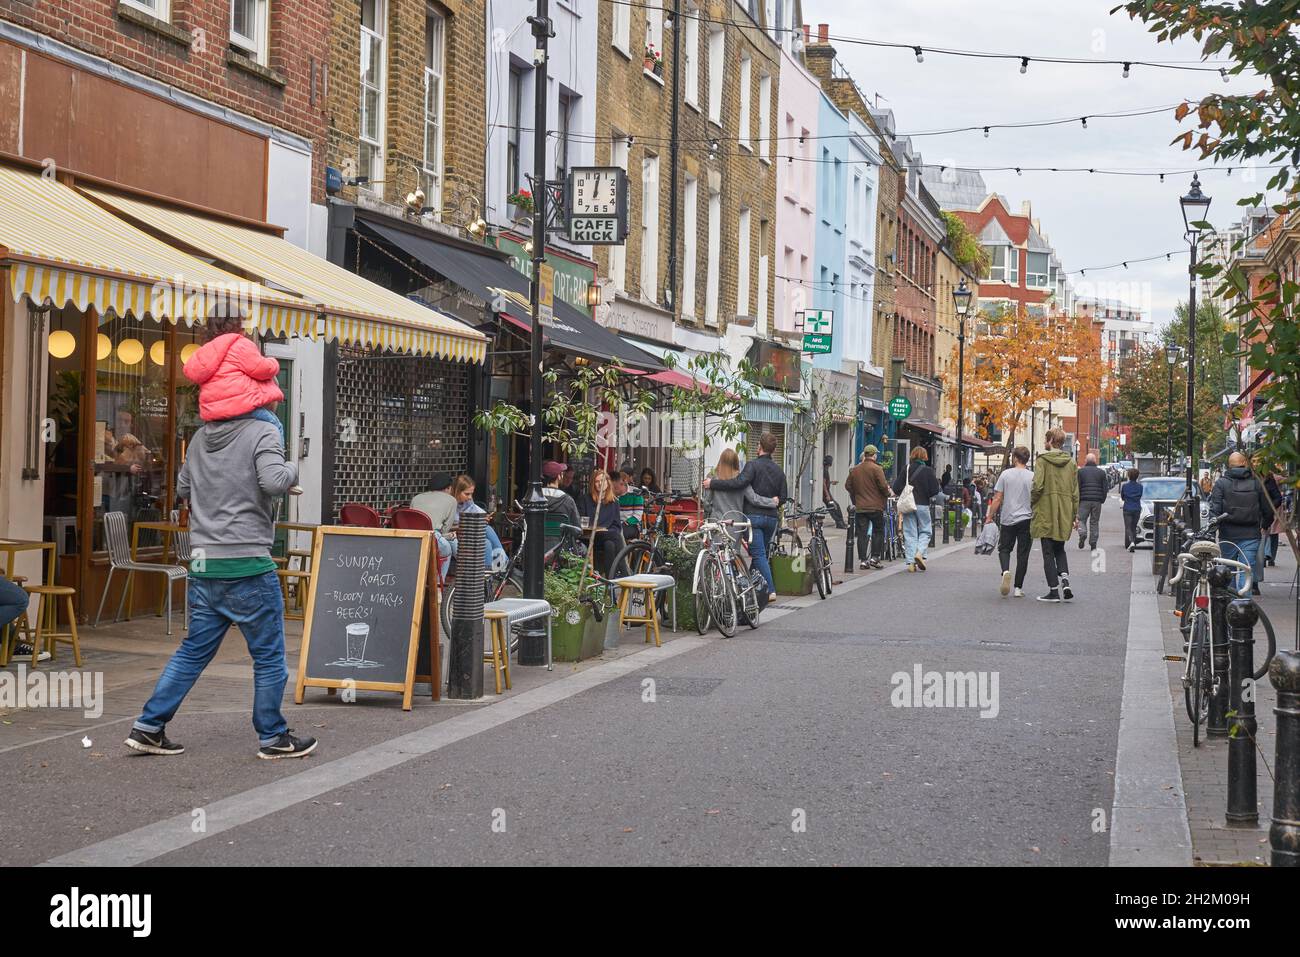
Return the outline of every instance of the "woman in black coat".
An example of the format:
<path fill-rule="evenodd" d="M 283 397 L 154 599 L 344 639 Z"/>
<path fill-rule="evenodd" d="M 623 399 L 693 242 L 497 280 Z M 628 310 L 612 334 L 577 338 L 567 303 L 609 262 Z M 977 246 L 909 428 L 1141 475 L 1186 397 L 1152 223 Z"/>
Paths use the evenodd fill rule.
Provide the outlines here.
<path fill-rule="evenodd" d="M 932 523 L 929 507 L 932 499 L 942 493 L 939 480 L 928 463 L 928 452 L 921 446 L 912 451 L 906 478 L 900 476 L 893 484 L 893 490 L 898 496 L 909 483 L 912 487 L 916 511 L 902 514 L 905 558 L 908 572 L 926 571 L 925 555 L 931 535 Z"/>

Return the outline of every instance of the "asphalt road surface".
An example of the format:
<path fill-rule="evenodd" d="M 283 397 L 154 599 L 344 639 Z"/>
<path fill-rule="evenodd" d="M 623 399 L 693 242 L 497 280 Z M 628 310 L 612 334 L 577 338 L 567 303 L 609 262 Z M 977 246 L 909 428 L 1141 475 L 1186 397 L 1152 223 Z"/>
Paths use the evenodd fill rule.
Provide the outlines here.
<path fill-rule="evenodd" d="M 1033 600 L 1044 591 L 1041 554 L 1032 555 L 1025 599 L 999 597 L 996 556 L 976 556 L 968 545 L 932 559 L 927 573 L 871 573 L 864 584 L 725 640 L 691 635 L 485 706 L 437 706 L 402 716 L 388 697 L 289 709 L 290 724 L 322 739 L 318 754 L 301 761 L 260 762 L 251 758 L 244 688 L 228 713 L 182 714 L 168 731 L 191 750 L 172 759 L 136 756 L 120 746 L 124 725 L 102 731 L 91 760 L 75 735 L 0 753 L 3 863 L 265 864 L 913 864 L 1105 865 L 1109 836 L 1095 829 L 1098 808 L 1108 815 L 1112 800 L 1132 557 L 1120 547 L 1119 509 L 1108 501 L 1100 557 L 1068 545 L 1076 601 L 1059 606 Z M 975 673 L 997 700 L 906 708 L 895 674 L 913 675 L 920 672 Z"/>

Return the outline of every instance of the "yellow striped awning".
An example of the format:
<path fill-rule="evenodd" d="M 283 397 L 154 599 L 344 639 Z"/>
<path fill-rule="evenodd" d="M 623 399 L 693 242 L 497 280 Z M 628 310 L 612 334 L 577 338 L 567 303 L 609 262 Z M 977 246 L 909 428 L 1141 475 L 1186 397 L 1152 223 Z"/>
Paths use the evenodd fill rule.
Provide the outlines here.
<path fill-rule="evenodd" d="M 484 362 L 487 349 L 487 337 L 455 319 L 383 287 L 269 233 L 98 189 L 84 188 L 84 193 L 135 221 L 259 279 L 293 291 L 303 298 L 321 305 L 326 339 L 405 353 L 429 355 L 459 361 Z"/>
<path fill-rule="evenodd" d="M 171 321 L 202 322 L 210 306 L 219 301 L 238 306 L 259 329 L 308 334 L 315 332 L 316 307 L 291 294 L 278 292 L 225 271 L 158 240 L 107 211 L 54 178 L 0 164 L 0 262 L 9 266 L 10 291 L 16 302 L 26 295 L 35 304 L 71 305 L 82 311 L 92 307 L 100 312 Z"/>

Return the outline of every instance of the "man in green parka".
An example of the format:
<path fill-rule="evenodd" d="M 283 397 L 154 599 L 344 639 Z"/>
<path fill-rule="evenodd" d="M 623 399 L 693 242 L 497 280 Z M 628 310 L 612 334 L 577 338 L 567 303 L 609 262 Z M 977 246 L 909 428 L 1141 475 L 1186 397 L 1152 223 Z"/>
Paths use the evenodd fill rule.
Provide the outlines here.
<path fill-rule="evenodd" d="M 1031 496 L 1033 511 L 1030 530 L 1032 537 L 1040 540 L 1049 592 L 1037 600 L 1048 602 L 1070 601 L 1073 597 L 1068 578 L 1068 564 L 1065 544 L 1079 524 L 1077 519 L 1079 504 L 1078 468 L 1073 458 L 1062 449 L 1066 436 L 1060 428 L 1053 428 L 1047 434 L 1046 439 L 1049 450 L 1037 457 Z"/>

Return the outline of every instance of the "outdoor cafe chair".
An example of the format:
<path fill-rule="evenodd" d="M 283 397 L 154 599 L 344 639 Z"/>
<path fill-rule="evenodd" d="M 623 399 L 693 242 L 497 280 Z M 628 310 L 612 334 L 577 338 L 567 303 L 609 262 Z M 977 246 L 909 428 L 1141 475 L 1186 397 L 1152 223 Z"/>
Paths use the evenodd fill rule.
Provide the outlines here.
<path fill-rule="evenodd" d="M 390 524 L 392 528 L 399 529 L 433 531 L 432 523 L 427 514 L 415 508 L 403 507 L 396 507 L 390 513 Z"/>
<path fill-rule="evenodd" d="M 376 528 L 383 528 L 383 522 L 378 512 L 369 506 L 357 503 L 349 503 L 343 505 L 340 510 L 340 523 L 345 526 Z"/>
<path fill-rule="evenodd" d="M 95 620 L 95 627 L 99 626 L 104 605 L 110 590 L 111 582 L 116 571 L 121 570 L 126 571 L 126 578 L 114 622 L 120 621 L 132 578 L 135 573 L 161 574 L 167 577 L 166 602 L 167 634 L 171 636 L 172 586 L 176 580 L 185 580 L 188 574 L 187 569 L 180 565 L 168 565 L 132 560 L 130 550 L 125 515 L 121 512 L 109 512 L 104 515 L 105 538 L 108 547 L 110 568 Z M 185 620 L 188 621 L 187 595 L 184 600 Z"/>

